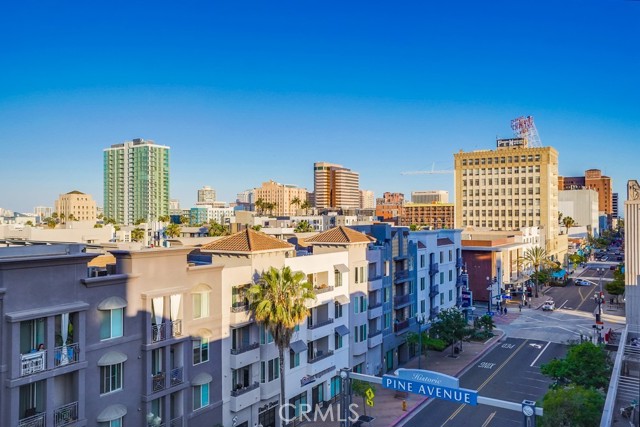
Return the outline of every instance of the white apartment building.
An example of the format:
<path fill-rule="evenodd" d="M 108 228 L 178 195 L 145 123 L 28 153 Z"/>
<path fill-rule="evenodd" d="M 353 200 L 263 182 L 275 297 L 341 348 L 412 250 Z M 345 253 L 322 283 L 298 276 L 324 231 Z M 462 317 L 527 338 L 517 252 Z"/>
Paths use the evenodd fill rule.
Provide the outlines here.
<path fill-rule="evenodd" d="M 576 226 L 586 227 L 586 230 L 596 236 L 600 234 L 599 225 L 599 204 L 598 193 L 596 190 L 584 188 L 585 189 L 565 190 L 558 191 L 558 210 L 562 213 L 564 217 L 570 217 L 574 219 Z M 567 232 L 561 222 L 560 226 L 561 232 Z"/>
<path fill-rule="evenodd" d="M 374 192 L 370 190 L 360 190 L 360 208 L 365 209 L 375 209 L 375 201 Z"/>
<path fill-rule="evenodd" d="M 34 208 L 34 215 L 40 218 L 41 221 L 48 217 L 52 217 L 51 216 L 53 212 L 53 207 L 38 206 Z"/>

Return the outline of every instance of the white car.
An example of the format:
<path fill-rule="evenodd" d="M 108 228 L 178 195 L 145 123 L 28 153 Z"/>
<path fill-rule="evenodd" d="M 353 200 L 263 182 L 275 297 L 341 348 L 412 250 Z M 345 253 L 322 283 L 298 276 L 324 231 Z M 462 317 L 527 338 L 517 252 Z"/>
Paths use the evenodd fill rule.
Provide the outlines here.
<path fill-rule="evenodd" d="M 554 301 L 550 300 L 547 300 L 542 306 L 542 310 L 545 311 L 552 311 L 555 309 L 555 305 Z"/>
<path fill-rule="evenodd" d="M 575 286 L 591 286 L 591 282 L 590 282 L 586 280 L 580 279 L 576 279 L 574 283 L 575 283 Z"/>

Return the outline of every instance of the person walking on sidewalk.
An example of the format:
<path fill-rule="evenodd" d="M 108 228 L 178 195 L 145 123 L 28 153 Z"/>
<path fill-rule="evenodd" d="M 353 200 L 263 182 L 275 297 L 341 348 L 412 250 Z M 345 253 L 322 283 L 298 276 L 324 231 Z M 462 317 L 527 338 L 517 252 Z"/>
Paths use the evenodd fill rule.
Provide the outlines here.
<path fill-rule="evenodd" d="M 519 304 L 518 306 L 519 310 L 520 314 L 522 310 L 522 304 Z"/>
<path fill-rule="evenodd" d="M 503 311 L 504 315 L 507 315 L 507 311 L 508 311 L 506 306 L 505 304 Z"/>

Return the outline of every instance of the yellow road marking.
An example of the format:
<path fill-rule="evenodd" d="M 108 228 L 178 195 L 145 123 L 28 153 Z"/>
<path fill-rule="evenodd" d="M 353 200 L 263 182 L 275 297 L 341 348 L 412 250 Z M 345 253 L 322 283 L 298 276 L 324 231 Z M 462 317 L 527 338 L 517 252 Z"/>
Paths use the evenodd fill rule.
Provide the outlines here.
<path fill-rule="evenodd" d="M 481 427 L 487 427 L 491 421 L 495 416 L 498 413 L 495 411 L 493 412 L 492 412 L 482 425 Z"/>

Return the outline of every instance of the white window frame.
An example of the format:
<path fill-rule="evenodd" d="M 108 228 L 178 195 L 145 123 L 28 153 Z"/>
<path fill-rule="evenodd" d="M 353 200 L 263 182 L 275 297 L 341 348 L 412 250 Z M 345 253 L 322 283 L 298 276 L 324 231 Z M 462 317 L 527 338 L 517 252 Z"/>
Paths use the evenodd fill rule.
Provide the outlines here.
<path fill-rule="evenodd" d="M 192 361 L 194 366 L 198 365 L 202 363 L 205 363 L 209 361 L 209 343 L 208 338 L 202 337 L 198 337 L 193 339 L 192 344 Z M 200 357 L 200 361 L 198 362 L 195 361 L 195 351 L 197 350 Z M 206 359 L 203 358 L 203 351 L 206 346 Z M 196 342 L 200 342 L 198 348 L 196 349 Z"/>
<path fill-rule="evenodd" d="M 210 383 L 211 382 L 199 385 L 194 385 L 192 390 L 193 402 L 193 411 L 197 411 L 210 405 L 210 394 L 211 390 Z M 202 392 L 205 387 L 208 390 L 207 395 L 207 399 L 205 402 L 203 399 L 203 394 Z"/>
<path fill-rule="evenodd" d="M 100 377 L 101 381 L 100 386 L 100 394 L 104 395 L 112 393 L 119 391 L 123 389 L 123 363 L 116 363 L 118 364 L 102 366 L 100 368 Z M 119 371 L 117 374 L 116 382 L 119 383 L 117 388 L 111 388 L 111 378 L 113 375 L 112 370 L 113 372 L 114 367 L 119 367 Z M 103 390 L 103 386 L 108 386 L 108 390 Z"/>
<path fill-rule="evenodd" d="M 197 319 L 208 318 L 210 315 L 210 291 L 201 291 L 192 293 L 193 319 Z M 199 315 L 196 315 L 197 311 L 196 309 L 199 305 Z M 195 301 L 198 297 L 200 298 L 199 302 Z"/>
<path fill-rule="evenodd" d="M 124 336 L 124 308 L 116 308 L 118 309 L 98 310 L 103 313 L 100 326 L 100 334 L 102 331 L 102 323 L 108 319 L 109 323 L 109 337 L 104 337 L 100 336 L 100 340 L 103 341 L 121 337 Z M 120 313 L 122 329 L 120 335 L 114 335 L 113 330 L 114 330 L 113 326 L 114 312 L 116 312 L 119 311 Z"/>

